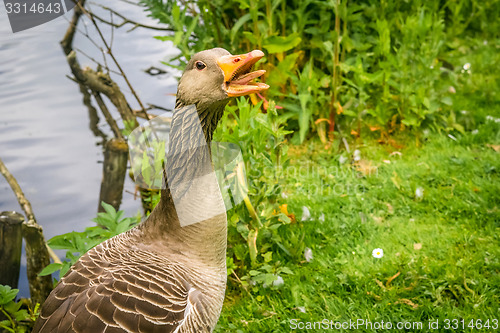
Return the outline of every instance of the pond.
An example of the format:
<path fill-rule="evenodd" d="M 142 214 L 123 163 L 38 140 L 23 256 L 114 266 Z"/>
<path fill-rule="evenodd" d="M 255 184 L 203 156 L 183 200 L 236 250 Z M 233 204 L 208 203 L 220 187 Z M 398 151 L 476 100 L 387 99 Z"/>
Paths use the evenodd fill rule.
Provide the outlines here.
<path fill-rule="evenodd" d="M 46 238 L 75 230 L 80 231 L 92 224 L 91 219 L 96 217 L 102 173 L 102 137 L 95 137 L 89 126 L 88 108 L 82 103 L 82 97 L 77 84 L 68 78 L 71 74 L 59 43 L 67 29 L 72 12 L 35 28 L 17 33 L 12 33 L 4 8 L 0 5 L 0 157 L 17 180 L 31 204 L 38 222 L 43 227 Z M 171 109 L 174 105 L 177 80 L 174 76 L 181 74 L 160 63 L 178 52 L 171 44 L 156 40 L 152 37 L 166 32 L 139 28 L 127 32 L 131 25 L 117 29 L 101 24 L 101 28 L 106 39 L 112 43 L 113 52 L 143 103 L 150 103 Z M 84 33 L 88 32 L 94 42 L 103 45 L 89 23 L 84 26 L 80 21 L 80 31 L 75 38 L 73 48 L 82 50 L 76 54 L 82 66 L 97 67 L 90 57 L 102 62 L 102 53 Z M 141 7 L 117 0 L 113 5 L 113 9 L 131 19 L 145 24 L 156 25 L 156 21 L 149 19 Z M 15 210 L 22 213 L 14 195 L 4 178 L 0 176 L 0 211 Z M 140 200 L 134 198 L 134 184 L 127 179 L 121 208 L 129 215 L 135 215 L 140 209 Z M 24 252 L 19 284 L 20 296 L 29 297 Z M 144 71 L 152 66 L 165 70 L 167 74 L 152 76 Z M 102 18 L 110 19 L 110 13 L 97 5 L 90 6 Z M 99 129 L 111 137 L 111 132 L 101 115 Z M 127 98 L 133 109 L 138 108 L 130 93 L 124 89 Z M 112 74 L 113 78 L 124 88 L 123 79 Z M 122 20 L 115 16 L 113 21 L 118 23 Z M 63 258 L 65 253 L 57 253 Z"/>

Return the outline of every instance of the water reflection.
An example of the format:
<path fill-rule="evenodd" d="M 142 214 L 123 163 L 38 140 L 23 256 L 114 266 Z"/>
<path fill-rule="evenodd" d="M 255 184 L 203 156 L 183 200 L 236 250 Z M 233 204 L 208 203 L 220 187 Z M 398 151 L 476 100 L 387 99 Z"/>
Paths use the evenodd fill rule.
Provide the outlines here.
<path fill-rule="evenodd" d="M 72 12 L 51 22 L 29 30 L 12 34 L 5 11 L 0 12 L 0 156 L 18 181 L 31 202 L 38 221 L 43 227 L 47 238 L 91 225 L 91 218 L 95 218 L 102 173 L 102 137 L 100 132 L 111 134 L 103 119 L 93 131 L 89 129 L 89 123 L 96 122 L 95 115 L 89 119 L 89 110 L 82 102 L 83 97 L 77 84 L 67 78 L 70 72 L 59 43 L 67 27 Z M 167 70 L 159 61 L 176 52 L 169 44 L 156 41 L 152 37 L 160 32 L 138 29 L 126 34 L 125 29 L 114 31 L 113 42 L 113 51 L 143 101 L 170 108 L 174 105 L 174 97 L 170 95 L 176 91 L 176 79 L 170 74 L 151 76 L 143 71 L 152 66 Z M 17 201 L 4 179 L 0 176 L 0 210 L 20 210 Z M 146 18 L 141 8 L 118 1 L 113 3 L 114 9 L 133 19 L 150 24 L 156 24 Z M 78 34 L 73 45 L 93 58 L 102 59 L 100 51 L 82 34 Z M 125 193 L 121 207 L 129 214 L 135 214 L 140 208 L 140 201 L 134 201 L 133 196 Z M 24 262 L 19 285 L 21 296 L 29 296 Z M 95 67 L 93 62 L 78 53 L 80 64 Z M 109 17 L 109 13 L 93 5 L 94 10 L 104 17 Z M 106 37 L 112 36 L 109 28 L 101 26 Z M 133 183 L 127 182 L 126 189 L 133 193 Z M 132 97 L 126 96 L 133 108 L 137 109 Z M 113 77 L 123 87 L 121 78 Z M 89 27 L 89 36 L 94 35 Z"/>

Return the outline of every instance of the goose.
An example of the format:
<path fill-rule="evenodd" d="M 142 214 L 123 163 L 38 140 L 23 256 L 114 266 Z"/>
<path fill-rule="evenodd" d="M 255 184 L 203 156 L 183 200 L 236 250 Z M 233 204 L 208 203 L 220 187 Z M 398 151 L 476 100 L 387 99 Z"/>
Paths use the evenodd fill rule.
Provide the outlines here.
<path fill-rule="evenodd" d="M 211 332 L 218 321 L 224 298 L 227 276 L 226 267 L 227 223 L 226 211 L 208 215 L 195 223 L 183 223 L 177 212 L 176 195 L 188 203 L 182 207 L 188 211 L 202 211 L 208 207 L 206 203 L 200 206 L 189 196 L 184 195 L 186 186 L 177 186 L 175 191 L 171 189 L 177 174 L 192 173 L 190 161 L 199 149 L 189 149 L 180 157 L 166 166 L 176 170 L 171 178 L 167 171 L 164 182 L 168 185 L 161 191 L 161 200 L 147 219 L 137 226 L 98 245 L 82 256 L 63 277 L 44 303 L 34 328 L 33 332 L 59 333 L 64 332 L 95 333 L 142 332 L 155 333 Z M 179 82 L 168 149 L 175 151 L 179 146 L 199 147 L 197 142 L 191 138 L 190 129 L 198 123 L 203 139 L 208 144 L 230 98 L 259 92 L 269 88 L 266 84 L 252 81 L 263 74 L 264 70 L 250 71 L 254 64 L 265 55 L 262 51 L 256 50 L 240 55 L 232 55 L 225 49 L 215 48 L 197 53 L 190 59 Z M 201 189 L 203 198 L 217 198 L 221 192 L 218 187 L 208 186 L 206 190 Z M 196 117 L 185 111 L 188 105 L 195 105 Z M 204 153 L 198 153 L 198 157 L 205 158 Z"/>

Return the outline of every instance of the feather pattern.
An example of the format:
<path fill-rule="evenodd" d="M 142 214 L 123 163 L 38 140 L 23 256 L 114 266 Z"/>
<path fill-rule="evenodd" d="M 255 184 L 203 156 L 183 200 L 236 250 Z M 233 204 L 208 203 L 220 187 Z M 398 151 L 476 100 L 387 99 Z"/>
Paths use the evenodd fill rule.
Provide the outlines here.
<path fill-rule="evenodd" d="M 199 151 L 198 147 L 209 144 L 227 101 L 227 95 L 220 88 L 223 82 L 223 76 L 215 61 L 218 56 L 229 53 L 222 49 L 214 49 L 194 55 L 208 65 L 203 80 L 193 69 L 193 58 L 181 79 L 172 124 L 169 147 L 170 151 L 183 152 L 166 163 L 174 171 L 171 179 L 167 178 L 168 187 L 162 191 L 161 200 L 147 219 L 135 228 L 114 237 L 93 248 L 81 257 L 62 279 L 44 303 L 33 332 L 61 333 L 66 332 L 89 333 L 147 332 L 178 333 L 211 332 L 218 319 L 223 304 L 226 282 L 226 266 L 227 220 L 225 213 L 209 216 L 200 222 L 181 227 L 170 188 L 178 176 L 180 182 L 189 179 L 183 186 L 188 186 L 201 174 L 211 171 L 210 150 Z M 201 197 L 214 198 L 220 189 L 211 187 L 202 190 Z M 187 104 L 195 104 L 197 108 L 195 115 L 182 112 Z M 188 209 L 203 210 L 201 206 L 184 197 Z M 186 189 L 181 186 L 173 191 L 182 192 Z"/>

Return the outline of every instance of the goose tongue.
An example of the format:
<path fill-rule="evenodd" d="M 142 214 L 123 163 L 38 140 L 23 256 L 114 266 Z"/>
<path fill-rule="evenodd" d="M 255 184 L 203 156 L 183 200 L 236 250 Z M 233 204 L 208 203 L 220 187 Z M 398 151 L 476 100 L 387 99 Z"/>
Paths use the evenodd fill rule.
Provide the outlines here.
<path fill-rule="evenodd" d="M 225 89 L 229 97 L 234 97 L 246 95 L 259 92 L 270 88 L 267 84 L 259 82 L 253 82 L 254 79 L 259 77 L 265 73 L 265 70 L 251 71 L 253 65 L 265 55 L 261 50 L 255 50 L 246 54 L 238 55 L 229 55 L 220 57 L 217 61 L 218 64 L 224 73 Z"/>

